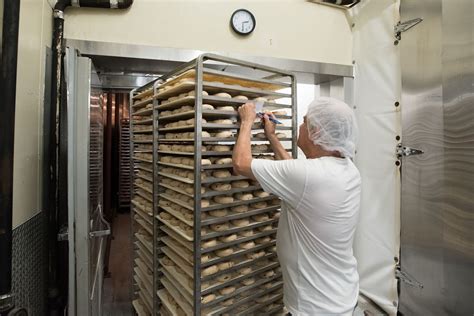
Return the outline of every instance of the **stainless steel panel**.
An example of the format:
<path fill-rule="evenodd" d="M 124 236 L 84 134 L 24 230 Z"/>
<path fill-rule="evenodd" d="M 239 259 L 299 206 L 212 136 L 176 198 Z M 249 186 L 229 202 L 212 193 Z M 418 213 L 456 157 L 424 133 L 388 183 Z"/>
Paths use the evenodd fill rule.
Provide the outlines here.
<path fill-rule="evenodd" d="M 67 39 L 67 45 L 78 49 L 83 55 L 87 55 L 115 57 L 122 57 L 134 59 L 143 59 L 151 61 L 155 60 L 159 60 L 163 62 L 178 62 L 183 63 L 196 58 L 205 52 L 197 50 L 155 47 L 157 46 L 123 44 Z M 253 56 L 229 53 L 218 53 L 219 55 L 230 57 L 257 63 L 293 72 L 298 72 L 347 77 L 353 77 L 353 66 L 298 60 L 280 58 L 257 56 Z"/>
<path fill-rule="evenodd" d="M 469 0 L 456 1 L 440 0 L 429 0 L 407 1 L 401 0 L 401 16 L 403 21 L 421 17 L 425 21 L 403 34 L 400 44 L 402 69 L 402 133 L 404 145 L 423 150 L 426 154 L 402 158 L 401 269 L 412 279 L 421 283 L 423 287 L 412 286 L 400 281 L 400 312 L 407 315 L 473 315 L 474 309 L 472 297 L 474 253 L 473 241 L 474 203 L 474 113 L 472 106 L 474 101 L 473 88 L 473 2 Z"/>

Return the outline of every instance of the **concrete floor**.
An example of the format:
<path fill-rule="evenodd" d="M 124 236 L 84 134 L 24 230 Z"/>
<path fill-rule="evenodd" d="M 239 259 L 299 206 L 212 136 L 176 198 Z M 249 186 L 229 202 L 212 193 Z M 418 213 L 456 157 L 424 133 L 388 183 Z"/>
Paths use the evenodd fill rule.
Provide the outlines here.
<path fill-rule="evenodd" d="M 130 213 L 118 214 L 114 221 L 112 234 L 114 238 L 111 243 L 109 266 L 110 277 L 106 278 L 104 281 L 103 306 L 103 315 L 108 316 L 129 316 L 133 315 L 131 304 L 131 248 L 130 225 Z"/>

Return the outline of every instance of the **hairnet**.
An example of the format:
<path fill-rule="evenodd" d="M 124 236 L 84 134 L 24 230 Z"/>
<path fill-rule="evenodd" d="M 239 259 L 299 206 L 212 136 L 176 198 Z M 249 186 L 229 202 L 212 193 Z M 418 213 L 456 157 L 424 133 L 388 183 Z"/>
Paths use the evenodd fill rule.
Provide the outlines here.
<path fill-rule="evenodd" d="M 321 97 L 316 99 L 309 105 L 306 117 L 306 121 L 310 138 L 315 145 L 319 145 L 324 149 L 330 151 L 338 151 L 345 157 L 353 157 L 355 153 L 355 148 L 357 140 L 358 128 L 353 110 L 345 103 L 336 99 L 328 97 Z"/>

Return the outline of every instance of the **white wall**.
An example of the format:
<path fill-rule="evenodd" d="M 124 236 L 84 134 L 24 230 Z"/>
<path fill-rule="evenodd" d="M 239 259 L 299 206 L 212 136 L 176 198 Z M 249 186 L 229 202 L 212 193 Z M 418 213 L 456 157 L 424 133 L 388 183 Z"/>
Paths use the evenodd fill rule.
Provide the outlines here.
<path fill-rule="evenodd" d="M 67 38 L 76 39 L 191 49 L 276 57 L 342 64 L 352 64 L 352 38 L 351 29 L 343 10 L 333 8 L 308 2 L 304 0 L 136 0 L 128 11 L 107 11 L 99 9 L 71 8 L 66 10 L 65 34 Z M 236 35 L 230 30 L 229 22 L 232 12 L 240 8 L 245 8 L 254 13 L 257 21 L 256 28 L 253 34 L 245 38 Z"/>
<path fill-rule="evenodd" d="M 42 159 L 42 121 L 44 86 L 45 46 L 51 46 L 52 18 L 51 8 L 46 0 L 22 0 L 20 10 L 19 42 L 18 49 L 18 66 L 17 83 L 14 154 L 13 209 L 13 226 L 15 227 L 23 223 L 41 210 Z"/>

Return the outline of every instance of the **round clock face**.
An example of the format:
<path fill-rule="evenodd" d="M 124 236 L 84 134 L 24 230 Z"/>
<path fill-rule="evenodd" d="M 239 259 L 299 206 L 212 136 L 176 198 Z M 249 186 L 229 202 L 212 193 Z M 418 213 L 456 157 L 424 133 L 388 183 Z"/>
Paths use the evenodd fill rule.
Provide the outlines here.
<path fill-rule="evenodd" d="M 247 35 L 251 33 L 252 33 L 255 28 L 256 24 L 256 22 L 255 18 L 252 13 L 247 10 L 243 9 L 241 9 L 234 12 L 231 18 L 231 24 L 234 31 L 241 35 Z"/>

